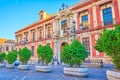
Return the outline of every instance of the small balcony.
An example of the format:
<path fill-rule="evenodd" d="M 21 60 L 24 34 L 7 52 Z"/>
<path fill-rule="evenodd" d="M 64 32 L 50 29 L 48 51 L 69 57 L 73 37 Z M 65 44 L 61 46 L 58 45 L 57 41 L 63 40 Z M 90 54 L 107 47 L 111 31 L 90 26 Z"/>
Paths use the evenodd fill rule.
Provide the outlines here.
<path fill-rule="evenodd" d="M 80 29 L 83 30 L 88 30 L 89 28 L 88 22 L 87 24 L 83 23 L 80 24 Z"/>
<path fill-rule="evenodd" d="M 113 24 L 113 20 L 108 20 L 110 21 L 105 21 L 103 22 L 104 26 L 105 26 Z"/>

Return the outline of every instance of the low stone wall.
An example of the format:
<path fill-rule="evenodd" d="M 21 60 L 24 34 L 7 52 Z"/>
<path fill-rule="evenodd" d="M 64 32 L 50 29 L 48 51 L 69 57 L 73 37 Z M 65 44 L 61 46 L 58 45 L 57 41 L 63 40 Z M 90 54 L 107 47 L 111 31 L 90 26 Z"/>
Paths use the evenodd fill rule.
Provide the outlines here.
<path fill-rule="evenodd" d="M 97 63 L 84 63 L 80 66 L 82 67 L 93 68 L 99 68 L 103 67 L 103 64 Z"/>
<path fill-rule="evenodd" d="M 88 57 L 85 61 L 85 63 L 100 63 L 107 64 L 112 63 L 112 59 L 109 57 Z"/>
<path fill-rule="evenodd" d="M 15 68 L 14 64 L 6 64 L 6 68 L 8 69 L 12 69 Z"/>
<path fill-rule="evenodd" d="M 51 72 L 52 68 L 50 65 L 48 66 L 36 66 L 36 71 L 45 72 Z"/>
<path fill-rule="evenodd" d="M 5 63 L 0 63 L 0 67 L 5 67 Z"/>
<path fill-rule="evenodd" d="M 29 70 L 30 66 L 28 65 L 19 65 L 18 68 L 20 70 Z"/>
<path fill-rule="evenodd" d="M 120 72 L 116 72 L 111 70 L 107 70 L 106 75 L 107 73 L 107 79 L 110 80 L 120 80 Z"/>
<path fill-rule="evenodd" d="M 88 68 L 76 68 L 68 67 L 64 67 L 64 74 L 67 75 L 74 76 L 83 77 L 87 77 L 88 75 Z"/>

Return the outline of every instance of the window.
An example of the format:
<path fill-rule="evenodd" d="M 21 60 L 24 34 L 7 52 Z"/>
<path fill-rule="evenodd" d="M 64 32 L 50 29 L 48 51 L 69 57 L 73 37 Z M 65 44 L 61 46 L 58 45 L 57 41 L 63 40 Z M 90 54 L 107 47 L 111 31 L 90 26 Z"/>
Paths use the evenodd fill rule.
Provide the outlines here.
<path fill-rule="evenodd" d="M 6 51 L 9 51 L 9 46 L 6 45 Z"/>
<path fill-rule="evenodd" d="M 90 55 L 90 46 L 89 37 L 85 37 L 87 38 L 82 38 L 82 42 L 86 49 L 89 55 Z"/>
<path fill-rule="evenodd" d="M 67 20 L 63 20 L 62 22 L 61 20 L 61 27 L 64 33 L 66 31 L 67 27 Z"/>
<path fill-rule="evenodd" d="M 2 52 L 2 46 L 0 46 L 0 52 Z"/>
<path fill-rule="evenodd" d="M 18 45 L 18 36 L 16 36 L 16 39 Z"/>
<path fill-rule="evenodd" d="M 47 29 L 47 38 L 51 38 L 51 28 L 49 26 Z"/>
<path fill-rule="evenodd" d="M 20 44 L 22 41 L 22 35 L 20 35 Z"/>
<path fill-rule="evenodd" d="M 85 15 L 81 17 L 82 23 L 82 30 L 84 30 L 88 29 L 88 15 Z"/>
<path fill-rule="evenodd" d="M 34 46 L 31 46 L 32 52 L 32 56 L 34 56 Z"/>
<path fill-rule="evenodd" d="M 42 38 L 42 30 L 40 28 L 40 35 L 39 36 L 41 40 Z"/>
<path fill-rule="evenodd" d="M 82 30 L 88 29 L 88 15 L 85 15 L 81 17 L 82 21 L 82 27 L 83 25 Z"/>
<path fill-rule="evenodd" d="M 35 39 L 35 33 L 34 31 L 32 36 L 33 42 Z"/>
<path fill-rule="evenodd" d="M 113 24 L 112 14 L 112 10 L 111 7 L 107 8 L 102 10 L 103 16 L 104 26 L 108 25 Z"/>
<path fill-rule="evenodd" d="M 43 19 L 43 14 L 42 15 L 41 13 L 40 18 Z"/>
<path fill-rule="evenodd" d="M 25 39 L 28 40 L 28 33 L 25 33 Z"/>

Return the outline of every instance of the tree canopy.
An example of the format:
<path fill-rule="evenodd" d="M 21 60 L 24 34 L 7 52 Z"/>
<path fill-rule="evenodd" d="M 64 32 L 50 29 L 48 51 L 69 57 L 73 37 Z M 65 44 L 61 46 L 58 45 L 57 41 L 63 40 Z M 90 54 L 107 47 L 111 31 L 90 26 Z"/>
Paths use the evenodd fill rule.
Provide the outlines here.
<path fill-rule="evenodd" d="M 96 45 L 95 44 L 95 49 L 99 51 L 99 52 L 103 52 L 110 56 L 113 60 L 113 62 L 118 70 L 119 68 L 120 70 L 120 64 L 119 66 L 120 62 L 120 25 L 115 25 L 115 29 L 109 30 L 104 30 L 100 38 L 99 40 L 98 38 Z"/>

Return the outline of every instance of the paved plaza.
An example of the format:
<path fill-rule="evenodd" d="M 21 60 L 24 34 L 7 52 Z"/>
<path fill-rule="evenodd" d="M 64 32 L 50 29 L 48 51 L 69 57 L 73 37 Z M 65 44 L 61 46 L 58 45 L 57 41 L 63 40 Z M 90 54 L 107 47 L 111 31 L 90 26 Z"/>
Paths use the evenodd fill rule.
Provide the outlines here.
<path fill-rule="evenodd" d="M 52 72 L 50 73 L 45 73 L 37 72 L 35 71 L 35 67 L 37 64 L 33 65 L 31 65 L 30 70 L 18 70 L 17 67 L 14 69 L 12 69 L 0 68 L 0 80 L 107 80 L 106 75 L 106 70 L 109 69 L 113 69 L 113 65 L 109 64 L 103 66 L 105 67 L 102 68 L 89 68 L 89 73 L 87 78 L 83 78 L 70 76 L 67 76 L 63 74 L 63 66 L 60 65 L 56 66 L 53 65 L 52 68 Z"/>

